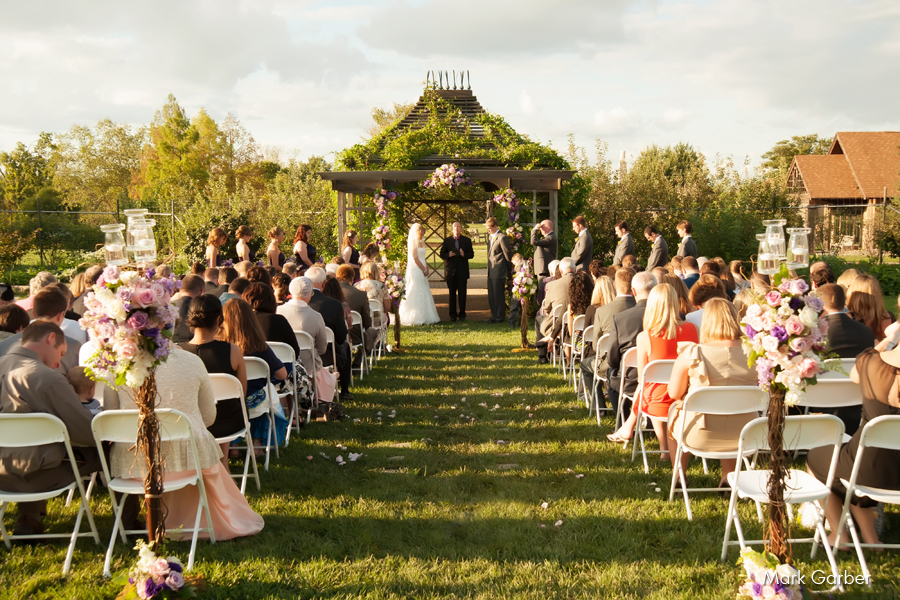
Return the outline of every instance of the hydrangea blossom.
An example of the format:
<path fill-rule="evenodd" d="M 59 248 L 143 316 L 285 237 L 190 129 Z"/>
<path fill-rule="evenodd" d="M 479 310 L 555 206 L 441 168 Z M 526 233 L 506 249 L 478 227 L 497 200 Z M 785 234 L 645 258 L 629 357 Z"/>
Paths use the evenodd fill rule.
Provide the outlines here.
<path fill-rule="evenodd" d="M 748 547 L 741 550 L 741 557 L 747 578 L 738 591 L 738 598 L 748 597 L 756 599 L 789 600 L 800 600 L 805 596 L 798 571 L 788 564 L 780 564 L 774 555 L 763 552 L 758 552 Z"/>
<path fill-rule="evenodd" d="M 159 557 L 146 542 L 140 539 L 134 549 L 138 551 L 138 559 L 128 575 L 129 584 L 134 587 L 134 591 L 140 599 L 150 599 L 168 593 L 165 597 L 180 597 L 180 591 L 193 592 L 193 586 L 187 586 L 183 574 L 184 568 L 182 562 L 174 556 L 164 557 Z"/>
<path fill-rule="evenodd" d="M 437 168 L 431 176 L 422 183 L 423 187 L 435 189 L 443 187 L 452 190 L 456 189 L 464 185 L 472 185 L 471 179 L 469 178 L 464 169 L 452 163 L 450 164 L 444 164 Z"/>
<path fill-rule="evenodd" d="M 523 303 L 536 294 L 538 289 L 538 283 L 532 272 L 530 261 L 525 260 L 517 269 L 513 279 L 512 288 L 512 293 L 513 297 Z"/>

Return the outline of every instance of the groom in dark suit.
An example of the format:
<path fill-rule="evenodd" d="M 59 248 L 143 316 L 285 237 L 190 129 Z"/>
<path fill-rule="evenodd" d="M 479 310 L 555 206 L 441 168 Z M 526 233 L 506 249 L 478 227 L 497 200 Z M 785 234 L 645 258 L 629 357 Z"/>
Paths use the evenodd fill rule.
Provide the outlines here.
<path fill-rule="evenodd" d="M 466 316 L 467 281 L 469 277 L 469 261 L 473 255 L 473 249 L 471 239 L 462 235 L 462 226 L 460 222 L 454 222 L 452 226 L 453 235 L 444 239 L 439 255 L 445 262 L 445 269 L 446 281 L 449 292 L 449 313 L 451 321 L 464 321 Z M 459 310 L 457 313 L 457 294 L 459 303 Z"/>

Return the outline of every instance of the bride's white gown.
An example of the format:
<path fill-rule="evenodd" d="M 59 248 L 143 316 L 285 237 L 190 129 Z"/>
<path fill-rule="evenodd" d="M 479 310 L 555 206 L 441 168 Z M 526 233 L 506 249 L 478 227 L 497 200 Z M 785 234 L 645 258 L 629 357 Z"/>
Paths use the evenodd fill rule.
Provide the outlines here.
<path fill-rule="evenodd" d="M 424 325 L 436 323 L 440 321 L 427 278 L 422 270 L 416 265 L 414 261 L 410 260 L 407 265 L 406 276 L 406 296 L 399 306 L 399 315 L 401 324 L 405 326 L 414 325 Z M 417 249 L 419 261 L 426 265 L 426 248 Z"/>

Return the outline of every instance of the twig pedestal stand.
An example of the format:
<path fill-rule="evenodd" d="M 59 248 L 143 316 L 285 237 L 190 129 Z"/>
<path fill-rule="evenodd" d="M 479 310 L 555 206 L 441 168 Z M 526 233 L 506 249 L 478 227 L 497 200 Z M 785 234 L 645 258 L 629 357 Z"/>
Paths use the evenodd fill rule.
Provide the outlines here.
<path fill-rule="evenodd" d="M 528 314 L 528 300 L 524 298 L 520 300 L 521 306 L 520 310 L 521 314 L 520 321 L 521 347 L 512 349 L 512 352 L 516 353 L 529 351 L 535 347 L 529 343 L 528 338 L 529 321 Z"/>
<path fill-rule="evenodd" d="M 394 336 L 394 345 L 393 352 L 401 352 L 405 351 L 401 347 L 401 327 L 398 308 L 398 302 L 395 300 L 392 304 L 392 308 Z"/>
<path fill-rule="evenodd" d="M 165 536 L 165 516 L 161 499 L 163 488 L 163 465 L 161 456 L 159 422 L 155 409 L 158 396 L 154 368 L 140 386 L 132 389 L 135 403 L 138 407 L 140 414 L 138 426 L 137 449 L 146 464 L 146 474 L 144 478 L 146 519 L 149 544 L 162 541 Z"/>
<path fill-rule="evenodd" d="M 767 487 L 769 501 L 767 509 L 768 513 L 768 532 L 767 541 L 768 551 L 777 557 L 782 564 L 791 564 L 790 550 L 786 542 L 786 506 L 784 500 L 785 479 L 788 473 L 787 460 L 784 450 L 785 396 L 785 390 L 777 388 L 773 385 L 770 391 L 770 398 L 768 410 L 768 442 L 770 450 L 770 475 Z"/>

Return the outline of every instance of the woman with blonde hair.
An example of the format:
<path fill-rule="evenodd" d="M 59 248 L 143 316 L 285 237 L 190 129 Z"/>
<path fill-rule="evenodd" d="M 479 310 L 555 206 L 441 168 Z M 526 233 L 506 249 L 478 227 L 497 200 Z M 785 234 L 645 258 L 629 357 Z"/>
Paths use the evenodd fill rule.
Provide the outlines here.
<path fill-rule="evenodd" d="M 680 347 L 667 388 L 668 396 L 675 399 L 668 412 L 669 433 L 677 432 L 682 418 L 687 419 L 685 441 L 691 446 L 710 451 L 731 451 L 737 448 L 741 430 L 746 423 L 756 417 L 756 413 L 724 416 L 682 412 L 683 399 L 690 390 L 708 386 L 758 385 L 756 369 L 748 367 L 746 357 L 741 346 L 741 331 L 736 306 L 722 298 L 711 298 L 704 306 L 704 316 L 700 331 L 699 344 L 685 344 Z M 722 469 L 721 481 L 726 482 L 727 474 L 735 469 L 735 459 L 721 459 Z M 689 456 L 685 452 L 682 456 L 682 467 L 686 472 Z M 670 442 L 669 447 L 673 447 L 675 442 Z"/>
<path fill-rule="evenodd" d="M 861 273 L 857 269 L 853 268 L 849 268 L 842 272 L 840 276 L 837 278 L 836 283 L 842 287 L 843 287 L 845 292 L 848 292 L 849 288 L 851 284 Z"/>
<path fill-rule="evenodd" d="M 252 237 L 252 231 L 247 225 L 240 225 L 236 231 L 235 236 L 237 240 L 236 247 L 237 260 L 242 261 L 254 261 L 255 257 L 249 246 L 249 242 Z"/>
<path fill-rule="evenodd" d="M 279 246 L 284 241 L 285 237 L 284 231 L 279 227 L 275 226 L 268 231 L 267 236 L 270 240 L 266 254 L 268 259 L 269 265 L 281 272 L 286 261 L 285 256 L 281 251 Z"/>
<path fill-rule="evenodd" d="M 342 241 L 341 248 L 341 255 L 344 260 L 344 263 L 354 268 L 355 278 L 358 281 L 360 272 L 360 254 L 355 246 L 358 241 L 358 233 L 351 229 L 346 232 Z"/>
<path fill-rule="evenodd" d="M 892 316 L 886 309 L 880 284 L 876 278 L 868 274 L 859 274 L 849 286 L 848 291 L 847 309 L 855 320 L 868 326 L 873 330 L 876 342 L 885 338 L 885 328 L 890 325 L 893 320 Z"/>
<path fill-rule="evenodd" d="M 651 290 L 643 317 L 643 331 L 637 335 L 637 363 L 638 373 L 642 373 L 645 366 L 654 360 L 672 360 L 677 358 L 679 342 L 698 342 L 697 331 L 693 324 L 682 321 L 679 316 L 678 307 L 678 297 L 673 287 L 666 283 L 661 283 Z M 645 383 L 639 396 L 644 414 L 655 417 L 666 417 L 673 400 L 668 394 L 667 385 L 663 383 Z M 632 405 L 632 412 L 619 430 L 607 436 L 612 442 L 624 442 L 631 439 L 637 422 L 637 401 Z M 659 441 L 662 461 L 669 461 L 666 424 L 656 419 L 652 419 L 653 426 Z"/>
<path fill-rule="evenodd" d="M 361 266 L 368 262 L 375 262 L 377 263 L 380 252 L 378 245 L 374 242 L 371 242 L 365 246 L 361 253 L 360 262 Z"/>
<path fill-rule="evenodd" d="M 681 278 L 674 274 L 667 274 L 661 278 L 660 283 L 666 283 L 672 286 L 675 291 L 678 298 L 678 310 L 681 315 L 686 315 L 696 310 L 690 299 L 690 295 L 687 286 Z"/>
<path fill-rule="evenodd" d="M 385 285 L 380 279 L 380 268 L 376 262 L 368 261 L 361 266 L 360 272 L 361 280 L 355 284 L 356 288 L 366 293 L 368 299 L 377 301 L 382 304 L 385 316 L 391 312 L 391 299 L 388 293 Z M 376 327 L 381 324 L 375 324 Z"/>
<path fill-rule="evenodd" d="M 211 230 L 208 236 L 207 245 L 205 256 L 208 268 L 218 267 L 221 266 L 223 261 L 218 249 L 225 244 L 227 240 L 227 235 L 223 228 L 217 227 Z"/>

